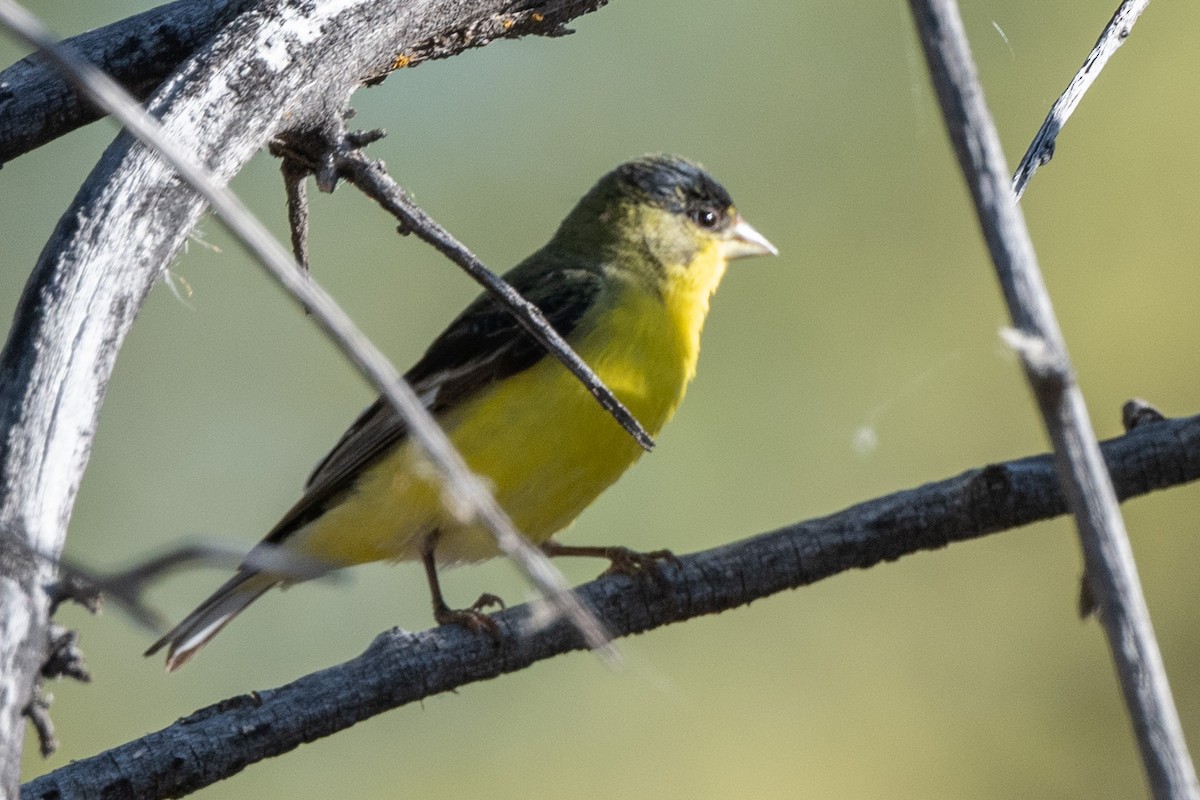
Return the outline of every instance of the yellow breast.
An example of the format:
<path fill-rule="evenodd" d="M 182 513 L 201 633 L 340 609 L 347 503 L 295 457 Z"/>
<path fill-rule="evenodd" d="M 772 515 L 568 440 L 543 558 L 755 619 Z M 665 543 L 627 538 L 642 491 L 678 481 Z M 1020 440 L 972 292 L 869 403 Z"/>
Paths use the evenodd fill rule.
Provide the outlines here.
<path fill-rule="evenodd" d="M 498 500 L 524 535 L 540 544 L 565 527 L 640 457 L 642 450 L 565 368 L 552 358 L 544 358 L 534 366 L 504 380 L 443 415 L 441 423 L 470 467 L 489 482 Z M 695 370 L 701 330 L 711 294 L 725 265 L 714 258 L 708 269 L 696 269 L 695 280 L 680 281 L 661 294 L 628 284 L 588 312 L 572 337 L 572 345 L 653 436 L 658 433 L 676 409 Z M 309 556 L 341 565 L 377 560 L 418 558 L 421 540 L 433 529 L 441 530 L 437 554 L 443 562 L 472 561 L 497 555 L 489 533 L 461 523 L 447 510 L 430 466 L 424 464 L 407 442 L 365 472 L 347 498 L 287 541 Z"/>

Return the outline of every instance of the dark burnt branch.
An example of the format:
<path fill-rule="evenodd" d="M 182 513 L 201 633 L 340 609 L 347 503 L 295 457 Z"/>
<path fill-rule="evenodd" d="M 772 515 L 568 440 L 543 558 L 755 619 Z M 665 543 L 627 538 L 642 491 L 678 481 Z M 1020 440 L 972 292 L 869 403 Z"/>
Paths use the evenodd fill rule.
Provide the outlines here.
<path fill-rule="evenodd" d="M 412 634 L 396 630 L 381 634 L 361 656 L 278 688 L 235 697 L 199 711 L 158 732 L 56 770 L 23 786 L 22 800 L 70 800 L 87 797 L 134 800 L 181 796 L 233 774 L 251 764 L 336 732 L 379 713 L 472 683 L 526 668 L 532 664 L 585 646 L 577 630 L 561 620 L 540 628 L 530 620 L 543 616 L 526 604 L 493 615 L 501 632 L 500 644 L 452 625 Z M 953 478 L 869 501 L 828 517 L 800 523 L 714 549 L 660 563 L 658 580 L 638 580 L 622 575 L 607 576 L 578 588 L 581 599 L 613 634 L 623 636 L 722 611 L 838 574 L 1061 515 L 1068 511 L 1051 456 L 1043 455 L 971 470 Z M 1124 499 L 1200 478 L 1200 416 L 1142 425 L 1102 446 L 1119 494 Z M 1071 613 L 1065 586 L 1063 614 Z"/>
<path fill-rule="evenodd" d="M 138 99 L 145 99 L 178 65 L 240 13 L 256 4 L 257 0 L 180 0 L 64 40 L 81 58 L 101 68 Z M 0 165 L 105 115 L 102 111 L 82 98 L 72 83 L 36 52 L 0 72 Z"/>

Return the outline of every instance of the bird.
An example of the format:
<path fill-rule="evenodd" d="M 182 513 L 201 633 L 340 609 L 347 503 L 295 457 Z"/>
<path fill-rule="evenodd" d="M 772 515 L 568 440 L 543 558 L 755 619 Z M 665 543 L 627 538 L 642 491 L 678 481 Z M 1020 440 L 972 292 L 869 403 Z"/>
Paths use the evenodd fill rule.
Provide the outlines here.
<path fill-rule="evenodd" d="M 714 294 L 731 260 L 779 253 L 767 239 L 743 219 L 725 188 L 698 164 L 676 155 L 652 154 L 624 162 L 600 178 L 567 215 L 549 242 L 504 275 L 506 281 L 532 303 L 652 435 L 657 435 L 677 409 L 696 370 L 701 333 Z M 485 293 L 466 306 L 404 376 L 472 469 L 484 478 L 520 532 L 550 556 L 608 556 L 614 570 L 633 571 L 669 551 L 640 554 L 626 548 L 567 545 L 552 540 L 637 460 L 644 450 L 557 359 L 547 353 L 493 296 Z M 364 411 L 311 473 L 301 497 L 246 558 L 233 577 L 146 651 L 147 657 L 167 646 L 166 670 L 177 670 L 243 610 L 272 587 L 294 584 L 343 567 L 375 561 L 421 561 L 425 566 L 436 622 L 496 631 L 483 609 L 500 601 L 487 593 L 468 609 L 451 609 L 440 590 L 438 567 L 481 561 L 499 554 L 491 534 L 477 524 L 463 523 L 444 503 L 438 479 L 408 434 L 407 423 L 382 397 Z"/>

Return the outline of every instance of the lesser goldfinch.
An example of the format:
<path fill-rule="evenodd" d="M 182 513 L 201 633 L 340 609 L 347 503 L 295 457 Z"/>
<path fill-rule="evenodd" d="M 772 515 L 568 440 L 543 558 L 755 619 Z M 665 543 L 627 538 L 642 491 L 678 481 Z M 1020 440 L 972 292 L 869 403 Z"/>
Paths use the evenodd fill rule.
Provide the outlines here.
<path fill-rule="evenodd" d="M 550 241 L 503 277 L 533 304 L 654 436 L 674 413 L 696 368 L 702 326 L 729 259 L 776 253 L 774 246 L 741 218 L 726 190 L 697 164 L 675 156 L 651 155 L 624 163 L 602 177 L 567 216 Z M 473 470 L 488 480 L 500 504 L 527 538 L 553 555 L 604 555 L 627 562 L 632 553 L 623 548 L 571 547 L 549 541 L 636 461 L 643 450 L 568 371 L 537 344 L 496 300 L 486 293 L 467 306 L 405 376 Z M 470 609 L 452 611 L 443 599 L 437 580 L 437 565 L 477 561 L 499 554 L 491 534 L 477 526 L 462 524 L 444 505 L 440 483 L 407 435 L 406 425 L 388 402 L 379 399 L 358 418 L 310 476 L 303 496 L 250 554 L 234 577 L 147 651 L 147 656 L 168 645 L 167 670 L 179 668 L 252 601 L 274 586 L 294 583 L 336 568 L 373 561 L 423 560 L 437 620 L 480 628 L 491 622 L 480 610 L 488 595 Z"/>

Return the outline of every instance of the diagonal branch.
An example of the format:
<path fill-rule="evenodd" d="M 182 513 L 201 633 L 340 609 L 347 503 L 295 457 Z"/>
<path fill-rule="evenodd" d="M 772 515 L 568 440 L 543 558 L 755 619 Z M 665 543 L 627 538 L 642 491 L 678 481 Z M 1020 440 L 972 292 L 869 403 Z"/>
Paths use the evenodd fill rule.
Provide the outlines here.
<path fill-rule="evenodd" d="M 1052 106 L 1045 120 L 1016 168 L 1012 181 L 1013 194 L 1019 199 L 1038 168 L 1048 163 L 1054 154 L 1058 134 L 1110 58 L 1128 37 L 1134 25 L 1151 0 L 1123 0 L 1079 70 L 1068 86 Z"/>
<path fill-rule="evenodd" d="M 499 645 L 451 625 L 413 634 L 395 630 L 381 634 L 361 656 L 278 688 L 235 697 L 199 711 L 158 732 L 60 768 L 23 786 L 22 800 L 70 800 L 87 796 L 123 800 L 177 797 L 228 777 L 250 764 L 336 732 L 379 713 L 474 682 L 496 677 L 583 646 L 577 631 L 560 621 L 543 626 L 530 621 L 539 615 L 527 604 L 494 615 L 504 635 Z M 1051 456 L 1041 455 L 971 470 L 956 477 L 869 501 L 828 517 L 800 523 L 663 564 L 658 580 L 635 581 L 627 576 L 606 576 L 576 589 L 582 600 L 616 636 L 628 635 L 728 609 L 838 574 L 1061 515 L 1067 510 Z M 1200 418 L 1195 417 L 1143 424 L 1102 446 L 1116 487 L 1122 499 L 1200 479 Z"/>
<path fill-rule="evenodd" d="M 469 249 L 415 203 L 404 189 L 391 178 L 382 162 L 369 159 L 360 151 L 363 144 L 383 138 L 382 130 L 356 133 L 339 133 L 335 144 L 327 148 L 323 142 L 315 146 L 328 150 L 315 158 L 306 143 L 295 146 L 278 142 L 272 144 L 271 152 L 284 160 L 285 172 L 306 169 L 315 174 L 318 186 L 324 191 L 332 192 L 339 177 L 349 181 L 399 220 L 401 233 L 414 235 L 432 246 L 461 268 L 504 306 L 532 337 L 576 377 L 603 408 L 647 451 L 654 447 L 653 439 L 636 418 L 548 322 L 538 307 L 524 298 L 504 280 L 493 272 Z M 289 205 L 294 251 L 304 252 L 297 240 L 302 238 L 303 220 L 291 211 L 294 205 L 289 192 Z"/>
<path fill-rule="evenodd" d="M 1013 195 L 998 135 L 986 105 L 955 0 L 909 0 L 948 130 L 971 195 L 1015 329 L 1006 333 L 1008 341 L 1018 353 L 1054 449 L 1058 475 L 1077 524 L 1090 589 L 1094 594 L 1153 794 L 1157 798 L 1200 798 L 1200 791 L 1142 592 L 1126 530 L 1053 309 L 1021 211 Z"/>

